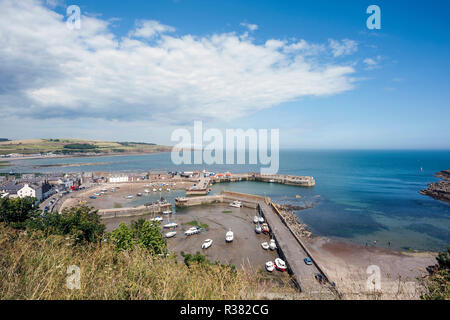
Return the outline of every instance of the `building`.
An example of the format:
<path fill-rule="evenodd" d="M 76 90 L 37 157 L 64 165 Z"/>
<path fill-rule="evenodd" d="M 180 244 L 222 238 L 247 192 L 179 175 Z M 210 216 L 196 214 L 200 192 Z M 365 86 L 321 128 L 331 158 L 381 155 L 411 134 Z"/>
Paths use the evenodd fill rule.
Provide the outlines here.
<path fill-rule="evenodd" d="M 34 185 L 24 184 L 24 186 L 20 189 L 17 192 L 17 196 L 20 198 L 31 197 L 35 198 L 39 201 L 42 200 L 42 187 L 37 185 Z"/>
<path fill-rule="evenodd" d="M 122 175 L 118 176 L 110 176 L 109 178 L 109 182 L 112 183 L 119 183 L 128 182 L 129 180 L 129 179 L 128 175 Z"/>

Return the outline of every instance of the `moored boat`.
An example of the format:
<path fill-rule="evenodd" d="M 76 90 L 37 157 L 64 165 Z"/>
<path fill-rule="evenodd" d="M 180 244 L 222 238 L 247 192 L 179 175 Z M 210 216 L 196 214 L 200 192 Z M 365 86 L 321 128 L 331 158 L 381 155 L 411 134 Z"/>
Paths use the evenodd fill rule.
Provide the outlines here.
<path fill-rule="evenodd" d="M 191 228 L 184 232 L 184 233 L 186 236 L 190 236 L 196 234 L 198 234 L 200 232 L 200 228 L 196 227 L 191 227 Z"/>
<path fill-rule="evenodd" d="M 268 272 L 272 272 L 273 271 L 275 267 L 274 268 L 274 263 L 272 261 L 268 261 L 267 263 L 266 261 L 265 267 Z"/>
<path fill-rule="evenodd" d="M 269 232 L 270 231 L 267 223 L 263 223 L 261 226 L 261 229 L 263 233 L 268 234 Z"/>
<path fill-rule="evenodd" d="M 261 215 L 258 220 L 259 220 L 259 223 L 264 223 L 265 220 L 264 219 Z"/>
<path fill-rule="evenodd" d="M 263 242 L 262 244 L 261 242 L 261 246 L 264 250 L 268 250 L 269 248 L 269 244 L 267 242 Z"/>
<path fill-rule="evenodd" d="M 163 218 L 159 216 L 152 218 L 151 221 L 155 221 L 162 222 L 163 220 Z"/>
<path fill-rule="evenodd" d="M 167 223 L 167 224 L 162 227 L 164 228 L 175 228 L 179 225 L 178 224 L 174 222 L 171 222 Z"/>
<path fill-rule="evenodd" d="M 258 223 L 259 219 L 258 216 L 254 216 L 253 221 L 253 223 L 256 223 L 254 224 Z"/>
<path fill-rule="evenodd" d="M 276 258 L 275 261 L 275 266 L 277 270 L 282 271 L 282 272 L 286 270 L 287 268 L 285 261 L 279 258 Z"/>
<path fill-rule="evenodd" d="M 269 246 L 270 250 L 275 250 L 277 248 L 276 243 L 274 239 L 271 239 L 269 243 Z"/>
<path fill-rule="evenodd" d="M 259 222 L 255 227 L 255 231 L 258 235 L 259 234 L 262 232 L 261 225 L 260 227 Z"/>
<path fill-rule="evenodd" d="M 202 245 L 202 249 L 207 249 L 212 245 L 213 241 L 212 239 L 206 239 Z"/>
<path fill-rule="evenodd" d="M 227 243 L 229 243 L 233 241 L 234 239 L 234 234 L 231 230 L 227 232 L 226 235 L 225 239 Z"/>
<path fill-rule="evenodd" d="M 175 236 L 177 232 L 175 231 L 171 231 L 165 234 L 166 239 L 167 238 L 171 238 Z"/>
<path fill-rule="evenodd" d="M 237 201 L 234 201 L 231 203 L 230 204 L 231 207 L 241 208 L 242 206 L 242 202 L 235 200 Z"/>

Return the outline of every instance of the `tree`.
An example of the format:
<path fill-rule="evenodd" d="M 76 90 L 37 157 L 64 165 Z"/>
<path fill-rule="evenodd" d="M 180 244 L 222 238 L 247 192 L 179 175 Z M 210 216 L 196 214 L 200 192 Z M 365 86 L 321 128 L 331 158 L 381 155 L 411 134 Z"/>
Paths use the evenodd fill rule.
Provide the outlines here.
<path fill-rule="evenodd" d="M 111 241 L 113 242 L 118 250 L 128 250 L 137 245 L 149 250 L 154 254 L 162 254 L 166 252 L 166 243 L 160 230 L 159 223 L 155 222 L 149 223 L 151 222 L 141 219 L 140 220 L 132 222 L 130 227 L 123 223 L 120 224 L 119 228 L 113 230 L 110 236 Z"/>
<path fill-rule="evenodd" d="M 25 228 L 25 223 L 29 220 L 38 217 L 40 213 L 38 209 L 34 205 L 37 199 L 29 197 L 23 198 L 13 198 L 15 199 L 4 198 L 0 199 L 0 222 L 4 222 L 5 224 L 15 228 Z"/>
<path fill-rule="evenodd" d="M 106 227 L 101 222 L 99 216 L 94 208 L 86 206 L 80 206 L 68 209 L 64 209 L 61 213 L 48 213 L 41 216 L 37 219 L 30 221 L 27 225 L 32 229 L 38 229 L 43 231 L 48 234 L 73 235 L 77 243 L 86 241 L 89 242 L 101 241 Z"/>

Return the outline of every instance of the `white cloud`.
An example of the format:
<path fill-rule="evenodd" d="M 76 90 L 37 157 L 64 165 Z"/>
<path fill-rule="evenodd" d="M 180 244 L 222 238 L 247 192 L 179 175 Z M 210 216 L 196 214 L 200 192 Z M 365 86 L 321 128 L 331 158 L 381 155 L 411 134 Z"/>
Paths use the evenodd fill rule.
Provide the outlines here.
<path fill-rule="evenodd" d="M 257 30 L 258 29 L 258 25 L 254 24 L 246 23 L 247 22 L 243 22 L 239 24 L 242 26 L 248 28 L 248 30 L 252 32 Z"/>
<path fill-rule="evenodd" d="M 366 64 L 366 70 L 372 70 L 378 67 L 379 67 L 379 63 L 381 60 L 382 59 L 381 56 L 378 56 L 374 58 L 365 58 L 363 61 L 364 64 Z"/>
<path fill-rule="evenodd" d="M 173 36 L 165 33 L 174 29 L 153 21 L 138 22 L 138 27 L 130 36 L 119 39 L 112 33 L 109 22 L 99 18 L 82 16 L 81 30 L 69 30 L 66 26 L 64 17 L 45 7 L 38 0 L 25 0 L 21 1 L 3 0 L 0 5 L 0 111 L 4 114 L 41 119 L 56 118 L 71 119 L 82 118 L 127 121 L 157 121 L 161 124 L 189 122 L 193 119 L 229 120 L 306 96 L 322 96 L 336 94 L 352 89 L 352 79 L 353 67 L 339 65 L 330 61 L 320 64 L 317 57 L 309 61 L 305 48 L 312 46 L 305 41 L 294 43 L 271 39 L 264 44 L 258 44 L 250 39 L 243 39 L 232 32 L 199 37 L 191 35 Z M 137 37 L 153 38 L 151 44 Z"/>
<path fill-rule="evenodd" d="M 353 40 L 345 39 L 341 41 L 330 39 L 329 40 L 329 46 L 331 49 L 334 56 L 337 57 L 345 55 L 349 55 L 352 54 L 356 52 L 358 48 L 357 42 Z"/>
<path fill-rule="evenodd" d="M 175 28 L 162 24 L 157 21 L 153 20 L 141 20 L 136 22 L 136 29 L 128 34 L 131 36 L 145 38 L 151 38 L 157 35 L 161 34 L 175 31 Z"/>

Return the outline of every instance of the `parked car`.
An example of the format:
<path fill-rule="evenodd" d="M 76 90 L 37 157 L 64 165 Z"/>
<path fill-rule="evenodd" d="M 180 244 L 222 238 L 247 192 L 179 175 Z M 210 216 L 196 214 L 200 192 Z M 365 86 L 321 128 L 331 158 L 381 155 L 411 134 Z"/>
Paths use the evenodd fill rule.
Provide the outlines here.
<path fill-rule="evenodd" d="M 315 275 L 315 279 L 318 280 L 321 284 L 324 280 L 324 278 L 322 274 L 318 273 L 316 274 Z"/>
<path fill-rule="evenodd" d="M 307 257 L 304 259 L 305 264 L 308 265 L 312 265 L 312 261 L 311 258 Z"/>

